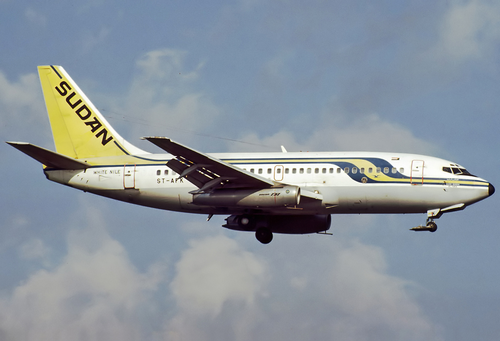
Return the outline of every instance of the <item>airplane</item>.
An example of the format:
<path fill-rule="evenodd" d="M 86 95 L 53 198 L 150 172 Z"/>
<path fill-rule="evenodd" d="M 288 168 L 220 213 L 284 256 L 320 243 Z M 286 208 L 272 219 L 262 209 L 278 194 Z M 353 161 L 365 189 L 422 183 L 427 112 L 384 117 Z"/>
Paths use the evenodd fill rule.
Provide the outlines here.
<path fill-rule="evenodd" d="M 234 230 L 255 232 L 256 239 L 264 244 L 271 242 L 274 233 L 292 234 L 327 233 L 331 225 L 331 214 L 384 214 L 427 213 L 426 223 L 409 230 L 436 232 L 437 226 L 434 220 L 446 213 L 462 210 L 472 204 L 493 195 L 495 188 L 491 183 L 472 174 L 459 164 L 435 157 L 404 153 L 358 152 L 288 152 L 283 146 L 281 152 L 252 153 L 203 153 L 165 137 L 142 137 L 167 153 L 153 154 L 137 148 L 119 135 L 61 66 L 38 66 L 39 75 L 53 135 L 56 152 L 26 142 L 6 142 L 41 163 L 46 177 L 52 181 L 98 195 L 134 204 L 166 210 L 203 214 L 208 215 L 207 221 L 214 215 L 228 215 L 223 227 Z"/>

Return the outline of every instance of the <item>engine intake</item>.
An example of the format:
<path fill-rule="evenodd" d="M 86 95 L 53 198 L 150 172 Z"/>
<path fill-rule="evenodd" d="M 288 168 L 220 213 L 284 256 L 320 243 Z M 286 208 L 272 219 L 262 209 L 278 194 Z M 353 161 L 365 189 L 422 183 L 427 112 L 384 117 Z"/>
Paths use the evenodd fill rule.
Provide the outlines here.
<path fill-rule="evenodd" d="M 221 189 L 215 190 L 209 193 L 195 194 L 193 197 L 193 204 L 211 206 L 240 207 L 279 207 L 294 206 L 300 204 L 300 188 L 295 186 L 285 186 L 278 188 L 254 189 Z"/>

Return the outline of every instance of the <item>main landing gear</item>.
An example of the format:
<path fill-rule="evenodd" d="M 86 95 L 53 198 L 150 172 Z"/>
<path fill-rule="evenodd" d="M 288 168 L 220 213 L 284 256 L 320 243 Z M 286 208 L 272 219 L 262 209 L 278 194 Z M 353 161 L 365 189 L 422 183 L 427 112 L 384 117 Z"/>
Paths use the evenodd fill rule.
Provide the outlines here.
<path fill-rule="evenodd" d="M 243 230 L 252 231 L 258 224 L 257 220 L 253 217 L 248 215 L 240 215 L 237 220 L 238 226 Z M 257 240 L 263 244 L 267 244 L 271 242 L 273 238 L 273 234 L 270 229 L 264 226 L 261 226 L 256 229 L 255 235 Z"/>
<path fill-rule="evenodd" d="M 259 241 L 263 244 L 267 244 L 271 242 L 273 238 L 273 235 L 271 231 L 267 228 L 261 227 L 256 230 L 256 234 L 255 234 L 258 241 Z"/>

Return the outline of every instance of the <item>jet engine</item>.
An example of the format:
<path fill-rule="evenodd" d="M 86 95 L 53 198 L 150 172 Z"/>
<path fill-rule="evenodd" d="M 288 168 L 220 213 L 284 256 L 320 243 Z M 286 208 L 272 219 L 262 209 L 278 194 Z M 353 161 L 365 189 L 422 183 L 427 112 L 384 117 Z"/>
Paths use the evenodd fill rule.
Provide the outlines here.
<path fill-rule="evenodd" d="M 254 189 L 221 189 L 215 190 L 209 193 L 194 194 L 192 203 L 198 205 L 214 206 L 237 207 L 278 207 L 295 206 L 300 203 L 300 188 L 295 186 L 285 186 L 278 188 Z"/>

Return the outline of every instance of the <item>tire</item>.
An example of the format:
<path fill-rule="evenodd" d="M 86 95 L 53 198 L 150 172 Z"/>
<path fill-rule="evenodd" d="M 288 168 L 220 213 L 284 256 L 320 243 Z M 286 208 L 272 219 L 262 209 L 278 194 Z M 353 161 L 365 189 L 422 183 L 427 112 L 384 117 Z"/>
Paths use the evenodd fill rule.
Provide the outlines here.
<path fill-rule="evenodd" d="M 437 224 L 434 222 L 432 221 L 428 223 L 427 226 L 428 227 L 430 232 L 436 232 L 437 228 Z"/>
<path fill-rule="evenodd" d="M 271 242 L 273 238 L 273 234 L 272 233 L 269 229 L 265 228 L 258 228 L 256 232 L 256 236 L 257 240 L 261 242 L 263 244 L 267 244 Z"/>

